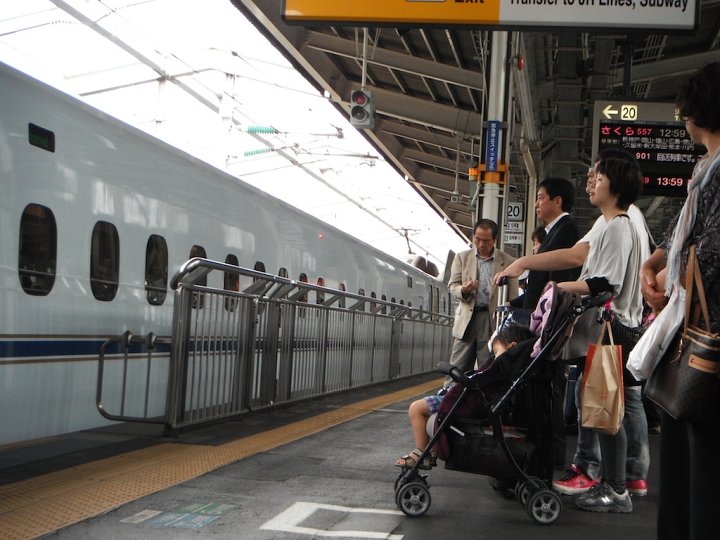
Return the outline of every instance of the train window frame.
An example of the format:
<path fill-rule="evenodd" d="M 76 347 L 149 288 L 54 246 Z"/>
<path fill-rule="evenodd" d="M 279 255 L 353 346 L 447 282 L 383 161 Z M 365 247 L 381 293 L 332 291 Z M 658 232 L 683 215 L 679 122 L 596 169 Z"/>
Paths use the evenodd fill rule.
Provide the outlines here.
<path fill-rule="evenodd" d="M 325 299 L 325 293 L 322 291 L 316 291 L 316 304 L 320 305 L 324 303 Z M 323 277 L 318 277 L 316 280 L 316 285 L 324 287 L 325 285 L 325 281 Z"/>
<path fill-rule="evenodd" d="M 189 259 L 198 258 L 202 258 L 207 259 L 207 252 L 203 245 L 197 244 L 193 244 L 190 249 L 189 255 Z M 204 305 L 204 295 L 196 292 L 193 292 L 191 304 L 192 309 L 203 309 Z M 203 286 L 207 286 L 207 275 L 203 275 L 195 285 Z"/>
<path fill-rule="evenodd" d="M 223 290 L 230 291 L 238 292 L 240 289 L 240 275 L 225 271 L 223 274 Z M 224 309 L 227 311 L 233 311 L 236 309 L 238 301 L 236 298 L 230 298 L 226 297 L 224 303 Z M 226 255 L 225 264 L 239 267 L 239 260 L 237 256 L 231 253 Z"/>
<path fill-rule="evenodd" d="M 164 237 L 160 235 L 154 234 L 149 236 L 146 246 L 145 269 L 145 284 L 146 298 L 149 304 L 158 306 L 163 304 L 167 296 L 168 274 L 168 250 L 167 243 Z"/>
<path fill-rule="evenodd" d="M 341 308 L 345 309 L 346 307 L 346 296 L 342 295 L 339 300 L 337 305 Z M 344 282 L 339 282 L 338 286 L 338 290 L 344 293 L 347 292 L 346 286 Z"/>
<path fill-rule="evenodd" d="M 30 202 L 24 209 L 20 219 L 19 228 L 18 261 L 18 276 L 21 286 L 26 294 L 34 296 L 45 296 L 50 293 L 54 285 L 57 268 L 57 224 L 54 214 L 50 208 Z"/>
<path fill-rule="evenodd" d="M 308 277 L 306 273 L 302 271 L 299 275 L 299 277 L 298 281 L 301 283 L 309 283 Z M 298 302 L 304 303 L 308 303 L 308 298 L 307 289 L 305 289 L 304 288 L 305 292 L 298 300 Z"/>
<path fill-rule="evenodd" d="M 90 259 L 90 282 L 92 294 L 96 300 L 108 302 L 112 301 L 117 294 L 119 286 L 120 256 L 120 241 L 117 227 L 108 221 L 100 220 L 94 224 L 91 236 Z"/>

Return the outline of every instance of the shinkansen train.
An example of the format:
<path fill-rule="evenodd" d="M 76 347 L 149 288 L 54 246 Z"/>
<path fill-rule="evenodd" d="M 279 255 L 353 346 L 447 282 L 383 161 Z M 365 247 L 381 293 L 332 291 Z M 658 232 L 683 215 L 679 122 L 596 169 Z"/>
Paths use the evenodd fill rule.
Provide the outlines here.
<path fill-rule="evenodd" d="M 99 346 L 107 339 L 126 331 L 170 336 L 173 313 L 173 296 L 168 281 L 183 263 L 196 256 L 413 306 L 448 314 L 451 308 L 444 283 L 191 156 L 10 67 L 0 64 L 0 392 L 0 445 L 107 425 L 94 406 Z M 210 274 L 208 286 L 223 288 L 222 278 Z"/>

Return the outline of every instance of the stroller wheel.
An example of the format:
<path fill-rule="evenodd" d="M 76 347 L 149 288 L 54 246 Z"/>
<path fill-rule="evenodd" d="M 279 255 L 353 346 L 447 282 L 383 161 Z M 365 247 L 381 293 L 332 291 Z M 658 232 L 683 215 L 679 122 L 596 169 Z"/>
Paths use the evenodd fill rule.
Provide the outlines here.
<path fill-rule="evenodd" d="M 403 513 L 411 517 L 416 517 L 424 514 L 429 509 L 431 502 L 431 496 L 428 488 L 423 482 L 410 482 L 400 486 L 396 493 L 396 503 Z"/>
<path fill-rule="evenodd" d="M 413 482 L 421 482 L 427 486 L 428 482 L 427 481 L 427 475 L 423 475 L 417 474 L 408 480 L 404 480 L 404 477 L 408 469 L 403 469 L 396 479 L 394 483 L 394 491 L 397 492 L 398 488 L 405 483 L 412 481 Z"/>
<path fill-rule="evenodd" d="M 516 485 L 515 490 L 516 499 L 525 507 L 530 496 L 530 495 L 538 491 L 546 488 L 545 484 L 538 478 L 530 475 L 529 481 L 520 480 Z"/>
<path fill-rule="evenodd" d="M 531 518 L 538 524 L 547 525 L 551 524 L 558 520 L 562 511 L 562 503 L 560 497 L 552 491 L 547 489 L 543 489 L 530 495 L 526 504 L 526 509 Z"/>

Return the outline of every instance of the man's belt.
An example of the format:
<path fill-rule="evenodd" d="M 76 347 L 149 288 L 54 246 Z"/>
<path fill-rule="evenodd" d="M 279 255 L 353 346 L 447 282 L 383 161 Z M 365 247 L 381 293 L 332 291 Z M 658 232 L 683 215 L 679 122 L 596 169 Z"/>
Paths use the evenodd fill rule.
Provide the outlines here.
<path fill-rule="evenodd" d="M 488 310 L 488 306 L 486 305 L 477 305 L 473 308 L 473 312 L 487 312 Z"/>

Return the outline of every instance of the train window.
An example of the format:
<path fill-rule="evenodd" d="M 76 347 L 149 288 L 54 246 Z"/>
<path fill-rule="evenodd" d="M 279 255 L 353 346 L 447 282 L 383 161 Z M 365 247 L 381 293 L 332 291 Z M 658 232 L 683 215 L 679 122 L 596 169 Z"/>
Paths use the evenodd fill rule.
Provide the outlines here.
<path fill-rule="evenodd" d="M 370 310 L 373 314 L 374 313 L 377 308 L 377 303 L 375 302 L 371 302 L 370 305 Z M 370 293 L 371 298 L 376 299 L 377 297 L 376 293 L 373 291 L 371 291 L 371 295 Z"/>
<path fill-rule="evenodd" d="M 341 296 L 339 300 L 339 304 L 338 304 L 340 308 L 345 308 L 346 306 L 346 300 L 345 296 Z M 346 285 L 342 282 L 340 282 L 338 286 L 338 290 L 344 292 L 346 292 Z"/>
<path fill-rule="evenodd" d="M 164 238 L 158 235 L 151 235 L 148 240 L 146 248 L 145 275 L 145 288 L 147 301 L 152 305 L 163 305 L 167 293 L 168 271 L 168 253 L 167 244 Z"/>
<path fill-rule="evenodd" d="M 19 277 L 22 288 L 28 295 L 43 296 L 49 294 L 54 284 L 56 271 L 57 251 L 57 230 L 55 218 L 51 210 L 47 207 L 35 204 L 30 204 L 25 207 L 20 221 L 19 242 Z"/>
<path fill-rule="evenodd" d="M 120 251 L 118 231 L 113 224 L 103 221 L 98 221 L 94 226 L 91 239 L 90 268 L 90 279 L 91 289 L 95 298 L 102 301 L 109 301 L 113 300 L 117 292 L 119 280 L 119 261 Z"/>
<path fill-rule="evenodd" d="M 278 272 L 278 276 L 284 278 L 289 278 L 289 274 L 286 268 L 282 267 L 281 267 Z"/>
<path fill-rule="evenodd" d="M 383 314 L 387 314 L 387 305 L 383 304 L 381 309 L 381 313 Z M 381 300 L 386 301 L 387 301 L 387 297 L 384 293 L 383 295 L 382 293 Z"/>
<path fill-rule="evenodd" d="M 234 273 L 230 272 L 224 272 L 223 287 L 225 290 L 238 291 L 240 290 L 239 283 L 239 274 Z M 225 263 L 231 265 L 239 267 L 239 261 L 237 256 L 233 254 L 228 254 L 225 259 Z"/>
<path fill-rule="evenodd" d="M 316 291 L 316 304 L 321 304 L 324 302 L 325 298 L 324 292 L 320 291 Z M 325 286 L 325 282 L 323 277 L 318 277 L 316 283 L 319 286 Z"/>
<path fill-rule="evenodd" d="M 359 288 L 357 294 L 361 296 L 365 296 L 365 292 L 364 288 Z M 362 311 L 365 311 L 365 304 L 363 304 L 363 308 Z"/>
<path fill-rule="evenodd" d="M 190 259 L 198 257 L 201 258 L 207 258 L 207 254 L 205 248 L 200 245 L 192 245 L 189 255 Z M 202 309 L 204 305 L 204 295 L 195 292 L 193 295 L 191 304 L 193 309 Z M 202 286 L 207 286 L 207 275 L 202 276 L 196 284 Z"/>
<path fill-rule="evenodd" d="M 407 275 L 407 284 L 408 288 L 413 288 L 413 283 L 412 276 Z"/>
<path fill-rule="evenodd" d="M 231 291 L 240 291 L 240 278 L 239 274 L 228 272 L 224 272 L 223 281 L 223 289 Z M 237 305 L 237 298 L 225 298 L 224 304 L 226 311 L 234 311 Z M 237 256 L 233 254 L 228 254 L 224 263 L 235 266 L 239 266 L 239 261 Z"/>
<path fill-rule="evenodd" d="M 308 283 L 308 278 L 306 274 L 305 273 L 301 273 L 299 277 L 299 282 L 304 283 Z M 307 292 L 299 298 L 299 302 L 306 302 L 308 301 L 308 297 Z"/>

